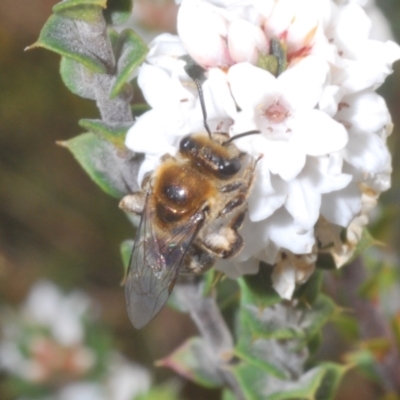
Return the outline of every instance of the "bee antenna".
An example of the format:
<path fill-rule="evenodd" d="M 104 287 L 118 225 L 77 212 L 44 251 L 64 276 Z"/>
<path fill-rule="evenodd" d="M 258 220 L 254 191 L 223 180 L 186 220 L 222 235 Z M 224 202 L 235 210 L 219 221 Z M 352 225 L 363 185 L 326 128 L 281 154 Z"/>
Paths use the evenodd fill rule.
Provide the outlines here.
<path fill-rule="evenodd" d="M 226 145 L 232 142 L 232 141 L 243 137 L 246 136 L 254 134 L 259 134 L 262 132 L 258 130 L 252 130 L 250 131 L 246 131 L 248 132 L 241 133 L 232 137 L 223 143 L 223 145 Z"/>
<path fill-rule="evenodd" d="M 210 129 L 207 122 L 207 114 L 205 105 L 204 96 L 200 80 L 196 79 L 194 79 L 194 81 L 197 87 L 200 101 L 203 117 L 203 124 L 210 138 L 212 138 L 211 130 Z"/>

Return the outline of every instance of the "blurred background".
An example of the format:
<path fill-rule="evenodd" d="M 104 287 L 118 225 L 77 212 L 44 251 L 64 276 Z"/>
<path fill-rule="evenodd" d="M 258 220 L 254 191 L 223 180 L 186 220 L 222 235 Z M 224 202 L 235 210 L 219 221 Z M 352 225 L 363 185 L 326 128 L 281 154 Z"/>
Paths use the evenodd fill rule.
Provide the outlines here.
<path fill-rule="evenodd" d="M 124 272 L 119 251 L 121 241 L 134 236 L 132 226 L 117 206 L 117 200 L 106 195 L 92 182 L 67 150 L 56 145 L 56 141 L 69 139 L 82 132 L 76 122 L 82 118 L 98 118 L 95 105 L 70 93 L 62 83 L 59 73 L 59 56 L 41 49 L 24 52 L 24 48 L 35 41 L 56 0 L 0 0 L 0 303 L 16 306 L 23 301 L 35 281 L 44 278 L 52 281 L 65 291 L 77 288 L 84 290 L 100 304 L 101 320 L 115 346 L 121 353 L 151 369 L 153 361 L 165 356 L 197 331 L 187 317 L 165 308 L 155 321 L 140 332 L 133 329 L 126 316 L 124 296 L 120 284 Z M 387 100 L 396 127 L 389 141 L 393 156 L 394 175 L 392 189 L 381 197 L 381 204 L 371 228 L 374 236 L 388 245 L 383 251 L 396 259 L 399 257 L 400 223 L 400 157 L 395 156 L 400 152 L 400 62 L 379 91 Z M 136 19 L 142 29 L 153 34 L 162 31 L 174 32 L 176 13 L 175 2 L 166 0 L 136 0 Z M 362 398 L 374 400 L 379 398 L 379 389 L 354 372 L 342 385 L 338 399 Z M 400 0 L 381 0 L 377 3 L 391 23 L 394 38 L 400 43 Z M 182 399 L 219 399 L 219 391 L 202 389 L 188 383 L 183 383 Z M 156 380 L 168 379 L 173 375 L 164 369 L 157 369 Z M 0 399 L 12 400 L 8 395 L 0 381 Z M 338 360 L 341 354 L 328 353 L 329 357 Z M 349 396 L 350 381 L 352 396 Z"/>

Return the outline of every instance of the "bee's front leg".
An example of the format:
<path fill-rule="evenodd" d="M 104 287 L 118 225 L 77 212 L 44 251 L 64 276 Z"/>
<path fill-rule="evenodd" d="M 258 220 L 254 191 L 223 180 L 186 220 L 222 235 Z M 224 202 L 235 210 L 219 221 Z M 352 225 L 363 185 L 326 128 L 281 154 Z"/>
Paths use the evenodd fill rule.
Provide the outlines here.
<path fill-rule="evenodd" d="M 141 215 L 143 211 L 145 204 L 146 196 L 146 192 L 142 191 L 138 192 L 137 192 L 124 196 L 121 200 L 119 204 L 119 207 L 125 211 L 130 212 L 137 215 Z"/>

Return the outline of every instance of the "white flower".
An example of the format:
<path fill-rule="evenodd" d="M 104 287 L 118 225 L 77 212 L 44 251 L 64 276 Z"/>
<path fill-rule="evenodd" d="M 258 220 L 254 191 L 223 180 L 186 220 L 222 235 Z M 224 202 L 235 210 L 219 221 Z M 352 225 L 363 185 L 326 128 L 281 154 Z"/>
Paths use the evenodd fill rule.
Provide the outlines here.
<path fill-rule="evenodd" d="M 361 0 L 240 0 L 235 2 L 222 0 L 182 0 L 178 17 L 178 37 L 163 34 L 151 43 L 149 56 L 139 72 L 139 84 L 152 109 L 138 119 L 127 135 L 126 144 L 132 150 L 146 154 L 138 179 L 157 168 L 164 153 L 177 154 L 181 137 L 194 132 L 205 132 L 199 97 L 194 83 L 184 70 L 188 54 L 205 69 L 203 88 L 208 123 L 212 130 L 228 132 L 233 136 L 256 129 L 259 133 L 238 138 L 234 143 L 243 151 L 258 159 L 254 184 L 248 199 L 249 212 L 241 231 L 245 244 L 241 253 L 231 260 L 218 261 L 215 266 L 233 277 L 256 272 L 259 259 L 276 267 L 273 276 L 274 288 L 285 298 L 291 298 L 297 284 L 304 282 L 313 271 L 318 252 L 330 252 L 338 267 L 348 260 L 368 219 L 368 211 L 380 193 L 390 186 L 391 160 L 385 141 L 393 125 L 384 100 L 374 92 L 391 72 L 393 62 L 400 58 L 400 47 L 392 41 L 381 42 L 370 37 L 372 25 Z M 347 227 L 348 242 L 341 241 L 340 231 Z M 278 69 L 270 68 L 270 60 L 278 63 Z"/>
<path fill-rule="evenodd" d="M 76 377 L 85 375 L 95 364 L 97 359 L 92 349 L 86 346 L 84 342 L 85 334 L 82 317 L 88 318 L 88 310 L 94 311 L 89 298 L 81 292 L 74 292 L 66 296 L 62 294 L 55 285 L 47 281 L 39 281 L 32 288 L 25 303 L 17 313 L 3 311 L 2 339 L 0 343 L 0 367 L 17 376 L 30 382 L 46 384 L 59 374 L 63 374 L 66 379 L 71 375 Z"/>
<path fill-rule="evenodd" d="M 258 137 L 247 137 L 237 141 L 237 146 L 253 155 L 257 151 L 263 154 L 266 163 L 271 173 L 279 175 L 286 181 L 290 181 L 296 177 L 304 167 L 307 155 L 320 156 L 342 149 L 347 141 L 347 133 L 344 127 L 324 113 L 315 108 L 322 91 L 328 69 L 328 65 L 311 56 L 302 60 L 295 66 L 286 70 L 277 79 L 270 73 L 247 63 L 237 64 L 229 69 L 228 78 L 233 96 L 241 110 L 231 129 L 232 135 L 252 130 L 260 130 L 262 134 Z"/>
<path fill-rule="evenodd" d="M 106 382 L 108 394 L 107 399 L 114 400 L 131 400 L 142 394 L 146 393 L 150 389 L 151 381 L 151 377 L 148 371 L 144 368 L 136 364 L 128 362 L 121 357 L 115 354 L 109 370 L 109 375 Z"/>
<path fill-rule="evenodd" d="M 82 317 L 88 310 L 90 306 L 90 302 L 87 296 L 80 292 L 73 293 L 68 296 L 64 296 L 55 285 L 47 281 L 42 281 L 35 284 L 30 293 L 25 306 L 24 311 L 28 318 L 37 323 L 47 326 L 56 340 L 64 345 L 73 345 L 82 341 L 84 336 L 84 331 L 82 323 Z"/>

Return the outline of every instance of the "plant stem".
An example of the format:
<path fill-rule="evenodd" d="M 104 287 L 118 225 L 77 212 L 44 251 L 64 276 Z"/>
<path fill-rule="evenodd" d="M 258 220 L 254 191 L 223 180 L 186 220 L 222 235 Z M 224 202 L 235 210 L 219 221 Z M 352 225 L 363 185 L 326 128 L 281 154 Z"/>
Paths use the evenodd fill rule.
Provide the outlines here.
<path fill-rule="evenodd" d="M 127 90 L 114 98 L 110 99 L 111 90 L 116 77 L 117 70 L 115 57 L 113 51 L 107 32 L 107 27 L 104 18 L 99 19 L 99 21 L 89 23 L 82 21 L 75 21 L 82 42 L 86 48 L 106 66 L 107 73 L 103 74 L 94 74 L 94 87 L 97 107 L 98 107 L 103 121 L 112 124 L 122 124 L 128 122 L 133 122 L 132 111 L 131 113 L 130 102 L 133 93 L 132 90 Z"/>
<path fill-rule="evenodd" d="M 233 392 L 238 400 L 245 400 L 244 396 L 240 387 L 233 375 L 227 367 L 232 358 L 234 344 L 232 336 L 223 318 L 219 308 L 213 296 L 203 296 L 201 281 L 195 277 L 188 277 L 183 281 L 178 283 L 174 289 L 182 303 L 196 325 L 202 337 L 210 347 L 213 353 L 217 355 L 218 364 L 217 368 L 223 380 L 226 384 Z"/>

